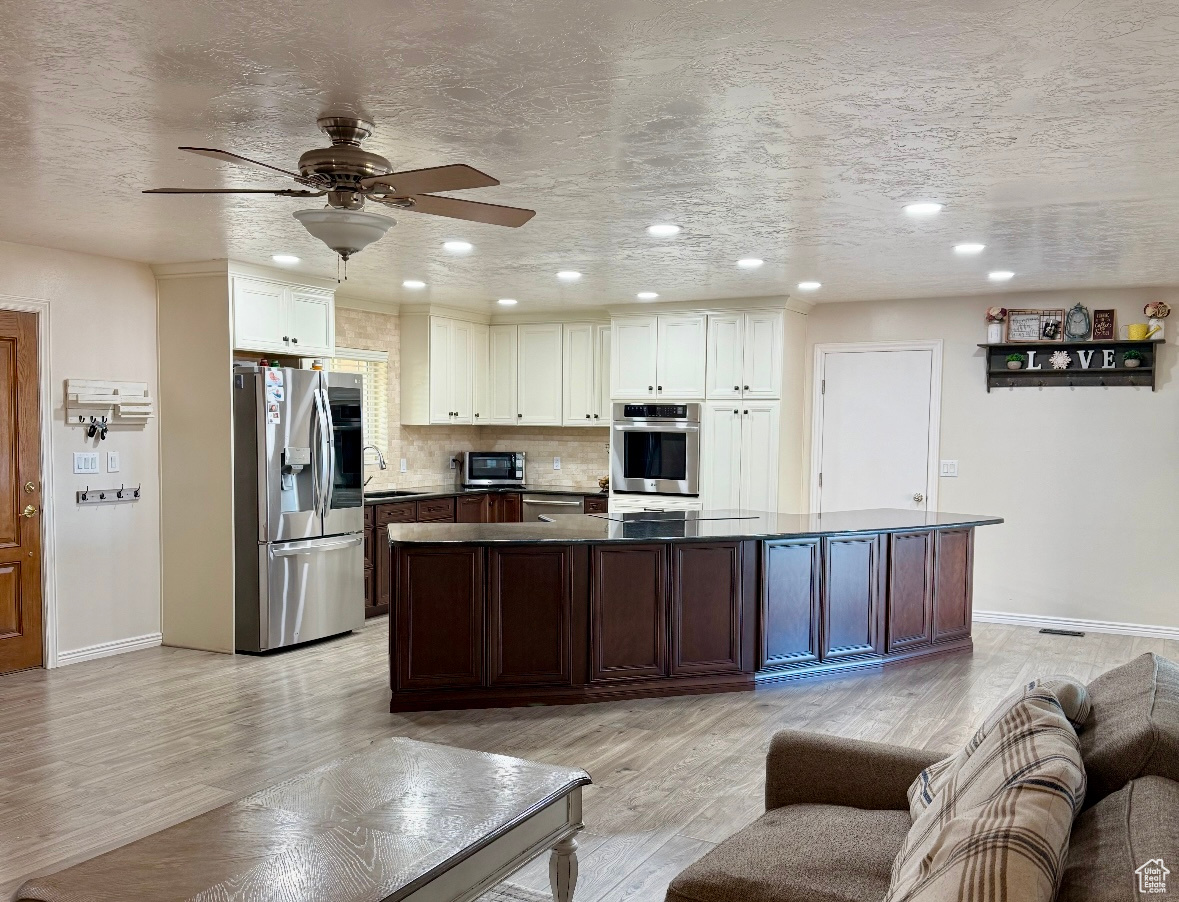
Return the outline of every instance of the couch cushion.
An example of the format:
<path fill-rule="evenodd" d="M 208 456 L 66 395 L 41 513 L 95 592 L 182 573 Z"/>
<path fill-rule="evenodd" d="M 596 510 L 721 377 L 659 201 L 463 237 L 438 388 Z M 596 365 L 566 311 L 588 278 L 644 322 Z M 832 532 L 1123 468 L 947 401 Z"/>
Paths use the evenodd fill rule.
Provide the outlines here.
<path fill-rule="evenodd" d="M 1058 697 L 1044 687 L 1032 689 L 1004 715 L 971 741 L 955 770 L 916 819 L 894 864 L 888 898 L 892 902 L 1011 899 L 1023 902 L 1050 902 L 1055 894 L 1067 850 L 1070 831 L 1085 794 L 1085 778 L 1077 737 Z"/>
<path fill-rule="evenodd" d="M 770 810 L 748 827 L 728 839 L 676 877 L 668 888 L 666 902 L 879 902 L 887 890 L 891 866 L 911 823 L 907 810 L 863 810 L 839 806 L 799 804 Z"/>
<path fill-rule="evenodd" d="M 1089 780 L 1088 804 L 1093 804 L 1140 776 L 1155 775 L 1179 782 L 1179 664 L 1151 653 L 1147 653 L 1096 678 L 1088 686 L 1093 708 L 1091 715 L 1079 732 L 1081 747 Z"/>
<path fill-rule="evenodd" d="M 1179 848 L 1179 783 L 1155 776 L 1148 776 L 1133 781 L 1082 813 L 1074 825 L 1058 902 L 1120 902 L 1138 897 L 1138 869 L 1144 866 L 1162 876 L 1169 892 L 1179 895 Z M 1169 867 L 1164 858 L 1174 872 L 1173 878 L 1160 869 Z"/>

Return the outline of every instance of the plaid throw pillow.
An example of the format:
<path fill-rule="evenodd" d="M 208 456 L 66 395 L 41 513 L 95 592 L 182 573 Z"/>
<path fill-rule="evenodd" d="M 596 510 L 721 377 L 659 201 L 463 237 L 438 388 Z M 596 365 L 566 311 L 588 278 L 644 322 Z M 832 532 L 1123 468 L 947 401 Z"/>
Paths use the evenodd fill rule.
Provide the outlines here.
<path fill-rule="evenodd" d="M 931 803 L 934 797 L 972 754 L 1000 720 L 1017 704 L 1031 695 L 1047 693 L 1059 703 L 1062 712 L 1075 730 L 1079 730 L 1089 717 L 1092 707 L 1085 685 L 1070 677 L 1052 676 L 1031 681 L 1007 697 L 984 719 L 983 723 L 961 751 L 932 765 L 921 773 L 908 790 L 911 817 L 915 820 Z"/>
<path fill-rule="evenodd" d="M 996 899 L 1051 902 L 1059 885 L 1072 824 L 1085 796 L 1085 775 L 1077 737 L 1060 697 L 1043 684 L 1026 688 L 1011 708 L 990 718 L 962 752 L 952 758 L 959 767 L 937 770 L 936 779 L 918 779 L 913 786 L 939 786 L 918 814 L 894 863 L 887 902 L 991 902 Z"/>

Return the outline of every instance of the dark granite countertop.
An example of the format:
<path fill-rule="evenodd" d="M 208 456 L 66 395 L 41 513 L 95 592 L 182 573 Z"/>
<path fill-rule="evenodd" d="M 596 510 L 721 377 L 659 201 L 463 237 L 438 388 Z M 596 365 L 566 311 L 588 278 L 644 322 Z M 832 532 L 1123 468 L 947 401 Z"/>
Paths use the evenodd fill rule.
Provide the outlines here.
<path fill-rule="evenodd" d="M 1004 522 L 995 516 L 887 509 L 879 509 L 814 515 L 747 511 L 706 511 L 686 516 L 669 512 L 650 512 L 619 514 L 575 514 L 555 516 L 552 522 L 390 524 L 387 528 L 391 544 L 435 544 L 448 543 L 491 544 L 578 543 L 794 538 L 839 534 L 868 534 L 989 525 Z"/>
<path fill-rule="evenodd" d="M 476 487 L 465 489 L 456 487 L 453 483 L 438 485 L 375 490 L 365 494 L 364 501 L 366 505 L 418 500 L 469 494 L 482 494 L 490 492 L 503 493 L 553 494 L 599 495 L 606 496 L 596 483 L 576 486 L 528 485 L 522 487 Z"/>

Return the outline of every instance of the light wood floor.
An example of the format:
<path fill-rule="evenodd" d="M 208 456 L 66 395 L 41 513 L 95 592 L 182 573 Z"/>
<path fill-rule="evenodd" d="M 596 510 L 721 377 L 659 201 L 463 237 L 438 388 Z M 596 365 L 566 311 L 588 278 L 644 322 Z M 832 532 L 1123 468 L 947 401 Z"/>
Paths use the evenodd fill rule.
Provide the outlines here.
<path fill-rule="evenodd" d="M 982 715 L 1000 698 L 1030 676 L 1064 672 L 1086 680 L 1149 649 L 1179 660 L 1179 642 L 1091 634 L 1084 639 L 1043 636 L 1033 630 L 976 624 L 976 652 L 871 673 L 809 681 L 747 693 L 561 707 L 392 715 L 387 712 L 386 628 L 382 617 L 356 635 L 267 658 L 233 657 L 164 647 L 64 668 L 0 676 L 0 894 L 6 899 L 25 877 L 61 868 L 173 824 L 384 736 L 397 735 L 586 768 L 595 782 L 587 790 L 577 902 L 601 900 L 661 901 L 667 882 L 683 867 L 762 812 L 763 756 L 774 731 L 787 727 L 936 748 L 950 748 L 964 741 Z M 538 861 L 512 880 L 537 890 L 547 887 L 547 865 Z"/>

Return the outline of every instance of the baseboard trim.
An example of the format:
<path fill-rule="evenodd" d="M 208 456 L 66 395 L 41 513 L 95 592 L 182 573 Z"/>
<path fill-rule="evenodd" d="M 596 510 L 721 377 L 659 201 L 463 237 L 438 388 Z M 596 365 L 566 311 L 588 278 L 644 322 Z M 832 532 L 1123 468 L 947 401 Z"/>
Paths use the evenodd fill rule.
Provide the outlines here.
<path fill-rule="evenodd" d="M 112 641 L 72 650 L 59 652 L 57 658 L 58 667 L 106 657 L 119 654 L 160 646 L 162 642 L 162 633 L 154 633 L 145 635 Z"/>
<path fill-rule="evenodd" d="M 1078 631 L 1103 633 L 1175 640 L 1179 640 L 1179 627 L 1173 627 L 1106 621 L 1028 615 L 1000 612 L 974 610 L 973 617 L 974 622 L 991 623 L 1039 628 L 1069 629 Z"/>

